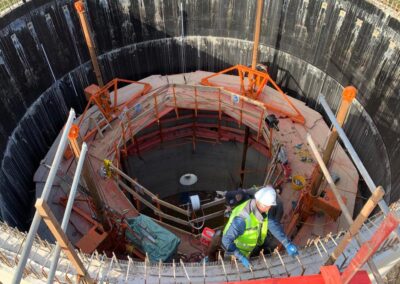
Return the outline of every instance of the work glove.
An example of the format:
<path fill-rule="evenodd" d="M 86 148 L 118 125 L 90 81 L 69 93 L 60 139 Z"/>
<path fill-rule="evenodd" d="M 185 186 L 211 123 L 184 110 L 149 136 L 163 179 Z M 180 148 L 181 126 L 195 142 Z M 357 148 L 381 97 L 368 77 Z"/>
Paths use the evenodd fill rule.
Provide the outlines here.
<path fill-rule="evenodd" d="M 289 255 L 293 257 L 297 256 L 298 255 L 299 255 L 297 247 L 293 243 L 289 242 L 286 246 L 285 244 L 285 248 L 288 254 Z"/>
<path fill-rule="evenodd" d="M 251 270 L 252 266 L 251 267 L 250 261 L 244 256 L 242 255 L 238 257 L 238 259 L 242 264 L 243 266 L 249 270 Z"/>

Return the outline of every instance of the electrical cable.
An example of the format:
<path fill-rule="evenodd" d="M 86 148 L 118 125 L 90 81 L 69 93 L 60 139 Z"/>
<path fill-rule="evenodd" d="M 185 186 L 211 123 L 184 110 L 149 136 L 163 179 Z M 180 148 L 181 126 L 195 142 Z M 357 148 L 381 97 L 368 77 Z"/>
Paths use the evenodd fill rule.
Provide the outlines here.
<path fill-rule="evenodd" d="M 199 231 L 204 227 L 205 223 L 205 214 L 203 208 L 201 208 L 201 209 L 203 216 L 202 224 L 198 227 L 195 226 L 192 222 L 192 220 L 189 220 L 189 215 L 188 217 L 188 221 L 192 228 L 198 231 Z M 196 213 L 193 210 L 194 217 L 197 217 Z M 196 224 L 198 223 L 197 221 Z"/>

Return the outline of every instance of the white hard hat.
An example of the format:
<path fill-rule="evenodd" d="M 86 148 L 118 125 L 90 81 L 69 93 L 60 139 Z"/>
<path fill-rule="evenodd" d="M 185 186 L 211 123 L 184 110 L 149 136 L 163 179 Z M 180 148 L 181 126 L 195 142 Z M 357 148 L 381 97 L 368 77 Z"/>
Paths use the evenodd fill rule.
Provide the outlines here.
<path fill-rule="evenodd" d="M 276 192 L 274 188 L 270 186 L 266 186 L 262 188 L 255 193 L 255 199 L 262 204 L 266 206 L 275 206 L 276 204 Z"/>

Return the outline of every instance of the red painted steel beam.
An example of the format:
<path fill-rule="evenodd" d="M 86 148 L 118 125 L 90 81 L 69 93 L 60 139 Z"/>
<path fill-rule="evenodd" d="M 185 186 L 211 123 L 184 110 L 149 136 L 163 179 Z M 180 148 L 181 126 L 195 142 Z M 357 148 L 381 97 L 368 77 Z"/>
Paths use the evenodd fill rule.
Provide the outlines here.
<path fill-rule="evenodd" d="M 374 234 L 371 239 L 363 244 L 342 275 L 342 280 L 344 284 L 346 284 L 350 282 L 356 273 L 367 261 L 378 249 L 383 242 L 387 239 L 391 232 L 399 226 L 399 220 L 393 213 L 389 213 Z"/>
<path fill-rule="evenodd" d="M 323 266 L 320 268 L 320 272 L 324 280 L 324 283 L 329 284 L 336 284 L 341 283 L 341 278 L 340 273 L 337 267 L 338 266 L 332 265 L 328 266 Z"/>
<path fill-rule="evenodd" d="M 193 126 L 191 122 L 187 124 L 168 128 L 163 128 L 163 141 L 161 140 L 158 129 L 141 137 L 136 140 L 137 144 L 131 144 L 127 146 L 128 155 L 134 155 L 149 150 L 162 142 L 177 140 L 183 138 L 190 138 L 193 134 Z M 235 140 L 241 143 L 243 142 L 243 137 L 236 129 L 232 128 L 221 127 L 220 134 L 216 131 L 212 131 L 208 128 L 217 128 L 217 125 L 209 125 L 206 127 L 196 127 L 196 138 L 211 139 L 217 142 L 218 138 L 223 141 Z M 257 142 L 254 136 L 250 137 L 249 145 L 255 149 L 263 155 L 268 156 L 269 154 L 267 145 L 261 141 Z"/>
<path fill-rule="evenodd" d="M 313 275 L 301 276 L 286 278 L 269 278 L 254 280 L 227 282 L 222 283 L 235 284 L 330 284 L 332 283 L 339 284 L 342 282 L 332 282 L 329 277 L 333 275 L 327 274 L 330 275 L 327 280 L 323 274 Z M 371 282 L 366 271 L 358 271 L 354 276 L 350 283 L 353 284 L 371 284 Z M 335 278 L 331 279 L 335 281 Z"/>

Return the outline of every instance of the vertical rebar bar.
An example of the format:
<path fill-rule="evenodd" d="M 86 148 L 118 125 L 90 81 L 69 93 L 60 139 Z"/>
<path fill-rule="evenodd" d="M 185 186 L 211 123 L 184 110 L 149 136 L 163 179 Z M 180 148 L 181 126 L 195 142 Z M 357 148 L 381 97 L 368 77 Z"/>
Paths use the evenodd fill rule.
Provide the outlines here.
<path fill-rule="evenodd" d="M 275 253 L 277 254 L 284 269 L 287 274 L 288 277 L 290 277 L 290 274 L 287 269 L 285 264 L 278 250 L 279 249 L 275 249 Z"/>
<path fill-rule="evenodd" d="M 270 270 L 269 265 L 267 263 L 266 259 L 264 255 L 264 250 L 262 249 L 260 253 L 260 257 L 262 257 L 264 263 L 268 271 L 269 275 L 269 277 L 273 278 L 272 277 L 272 274 Z"/>
<path fill-rule="evenodd" d="M 219 251 L 218 255 L 218 259 L 222 262 L 221 263 L 225 276 L 227 282 L 229 281 L 228 278 L 225 267 L 224 262 L 221 256 L 221 252 Z"/>
<path fill-rule="evenodd" d="M 240 271 L 238 266 L 237 261 L 235 256 L 232 256 L 232 259 L 234 262 L 238 277 L 239 281 L 241 281 Z"/>
<path fill-rule="evenodd" d="M 180 263 L 188 280 L 189 282 L 190 284 L 191 282 L 191 281 L 186 269 L 184 263 L 182 259 L 180 259 Z"/>
<path fill-rule="evenodd" d="M 129 255 L 128 258 L 128 264 L 126 273 L 125 282 L 126 284 L 128 281 L 129 272 L 132 260 L 131 259 Z"/>

